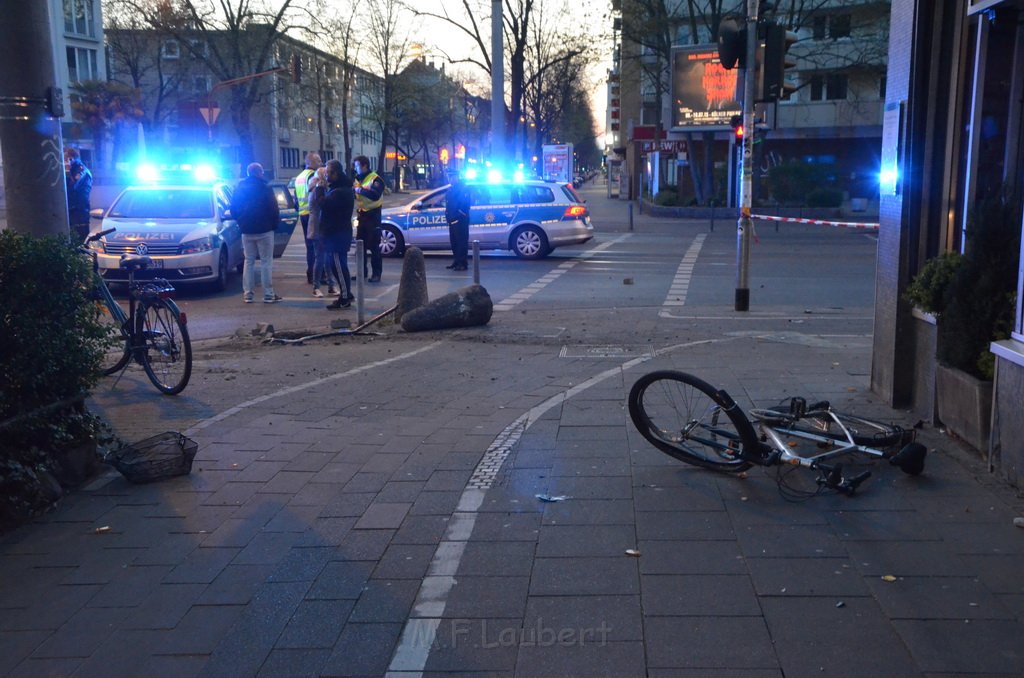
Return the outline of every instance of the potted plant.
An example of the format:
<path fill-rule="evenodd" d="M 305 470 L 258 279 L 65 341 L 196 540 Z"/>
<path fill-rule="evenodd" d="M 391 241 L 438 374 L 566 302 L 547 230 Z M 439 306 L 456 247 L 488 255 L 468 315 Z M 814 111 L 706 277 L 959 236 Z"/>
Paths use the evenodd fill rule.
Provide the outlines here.
<path fill-rule="evenodd" d="M 990 421 L 994 356 L 988 351 L 991 341 L 1007 338 L 1013 325 L 1020 241 L 1021 203 L 1017 196 L 1004 192 L 981 202 L 968 220 L 965 254 L 947 253 L 928 261 L 907 289 L 906 298 L 921 309 L 935 316 L 937 325 L 936 403 L 939 418 L 948 428 L 979 450 L 987 449 Z"/>

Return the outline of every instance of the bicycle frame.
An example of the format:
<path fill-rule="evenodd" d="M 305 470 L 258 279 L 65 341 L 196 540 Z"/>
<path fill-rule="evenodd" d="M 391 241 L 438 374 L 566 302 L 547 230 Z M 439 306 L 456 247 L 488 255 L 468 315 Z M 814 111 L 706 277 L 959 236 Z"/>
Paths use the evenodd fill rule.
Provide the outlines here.
<path fill-rule="evenodd" d="M 757 421 L 759 431 L 768 439 L 776 452 L 778 462 L 801 466 L 815 470 L 821 462 L 839 456 L 855 452 L 878 458 L 887 458 L 887 454 L 879 449 L 856 444 L 851 433 L 840 417 L 830 409 L 824 411 L 839 428 L 847 441 L 840 441 L 834 438 L 818 435 L 805 431 L 787 429 L 782 433 L 765 420 L 761 419 Z M 801 439 L 809 442 L 826 444 L 833 448 L 817 454 L 805 456 L 793 453 L 789 445 L 783 440 L 782 436 Z"/>

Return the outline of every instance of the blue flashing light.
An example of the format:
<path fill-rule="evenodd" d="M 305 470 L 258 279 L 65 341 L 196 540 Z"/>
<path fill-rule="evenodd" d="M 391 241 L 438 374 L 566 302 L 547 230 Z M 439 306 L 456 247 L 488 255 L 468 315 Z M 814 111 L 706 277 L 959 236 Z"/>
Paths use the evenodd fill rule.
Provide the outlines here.
<path fill-rule="evenodd" d="M 464 176 L 466 180 L 473 180 L 477 178 L 477 172 L 475 168 L 469 168 L 465 170 Z"/>
<path fill-rule="evenodd" d="M 197 182 L 206 183 L 213 182 L 217 177 L 217 172 L 213 166 L 205 164 L 200 164 L 194 168 L 193 175 Z"/>
<path fill-rule="evenodd" d="M 487 173 L 487 183 L 498 183 L 503 179 L 502 174 L 499 169 L 494 168 L 490 168 Z"/>
<path fill-rule="evenodd" d="M 525 175 L 521 166 L 514 171 L 513 176 L 513 180 L 518 183 L 522 183 L 525 179 Z"/>
<path fill-rule="evenodd" d="M 160 180 L 160 173 L 156 165 L 149 163 L 141 163 L 136 170 L 136 177 L 143 182 L 155 182 Z"/>

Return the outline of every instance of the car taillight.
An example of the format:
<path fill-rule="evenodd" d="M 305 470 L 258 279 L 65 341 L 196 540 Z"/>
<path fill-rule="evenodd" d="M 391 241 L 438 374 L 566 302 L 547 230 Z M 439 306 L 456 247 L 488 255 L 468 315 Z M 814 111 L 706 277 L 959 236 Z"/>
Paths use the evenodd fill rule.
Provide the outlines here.
<path fill-rule="evenodd" d="M 587 211 L 587 207 L 580 205 L 572 205 L 565 210 L 564 217 L 567 218 L 575 218 L 580 217 L 585 215 Z"/>

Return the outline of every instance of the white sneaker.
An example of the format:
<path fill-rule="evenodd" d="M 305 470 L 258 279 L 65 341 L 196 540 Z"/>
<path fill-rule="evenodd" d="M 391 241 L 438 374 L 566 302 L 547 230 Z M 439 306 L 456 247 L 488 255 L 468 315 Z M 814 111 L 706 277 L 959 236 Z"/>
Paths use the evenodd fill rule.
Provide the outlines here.
<path fill-rule="evenodd" d="M 324 295 L 322 291 L 321 291 L 318 287 L 313 289 L 313 296 L 318 298 L 322 298 Z"/>

